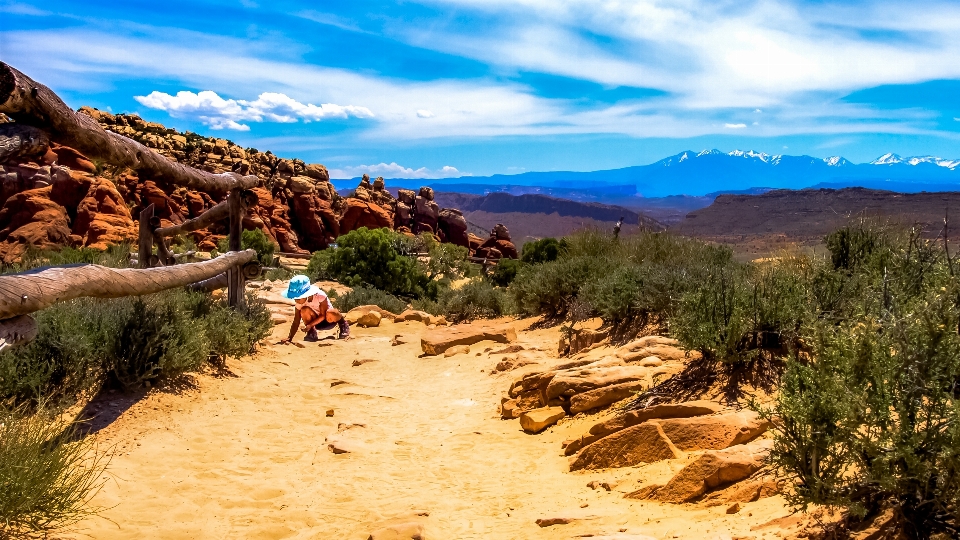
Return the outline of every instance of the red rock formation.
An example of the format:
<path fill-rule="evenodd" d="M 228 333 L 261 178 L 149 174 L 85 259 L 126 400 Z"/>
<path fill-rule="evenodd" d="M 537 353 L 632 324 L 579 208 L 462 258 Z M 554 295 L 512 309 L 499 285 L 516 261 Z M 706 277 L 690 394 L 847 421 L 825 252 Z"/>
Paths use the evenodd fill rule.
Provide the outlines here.
<path fill-rule="evenodd" d="M 440 211 L 438 222 L 439 233 L 443 235 L 443 240 L 450 243 L 469 248 L 470 242 L 467 232 L 467 223 L 462 213 L 456 209 L 444 209 Z"/>
<path fill-rule="evenodd" d="M 50 198 L 52 188 L 48 186 L 18 193 L 8 198 L 0 212 L 0 260 L 6 263 L 15 262 L 31 245 L 42 249 L 70 243 L 70 234 L 69 217 L 64 207 L 54 202 Z"/>
<path fill-rule="evenodd" d="M 358 199 L 348 198 L 340 222 L 341 234 L 345 234 L 351 231 L 363 227 L 372 228 L 390 228 L 393 224 L 393 220 L 389 213 L 379 206 L 371 202 L 365 202 Z"/>
<path fill-rule="evenodd" d="M 491 232 L 491 236 L 476 249 L 476 256 L 488 258 L 492 259 L 504 257 L 514 259 L 518 258 L 517 250 L 511 239 L 509 232 L 503 224 L 498 224 Z"/>

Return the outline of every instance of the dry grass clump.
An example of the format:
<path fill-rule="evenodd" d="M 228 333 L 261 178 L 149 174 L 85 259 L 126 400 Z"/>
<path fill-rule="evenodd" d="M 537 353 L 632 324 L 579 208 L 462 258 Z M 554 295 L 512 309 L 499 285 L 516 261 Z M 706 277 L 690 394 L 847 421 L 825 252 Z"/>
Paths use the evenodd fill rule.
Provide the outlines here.
<path fill-rule="evenodd" d="M 93 438 L 77 438 L 77 424 L 40 412 L 29 414 L 23 407 L 13 408 L 0 408 L 0 538 L 42 538 L 52 532 L 67 529 L 84 519 L 97 513 L 100 509 L 90 506 L 89 502 L 105 482 L 103 475 L 111 455 L 98 449 Z"/>

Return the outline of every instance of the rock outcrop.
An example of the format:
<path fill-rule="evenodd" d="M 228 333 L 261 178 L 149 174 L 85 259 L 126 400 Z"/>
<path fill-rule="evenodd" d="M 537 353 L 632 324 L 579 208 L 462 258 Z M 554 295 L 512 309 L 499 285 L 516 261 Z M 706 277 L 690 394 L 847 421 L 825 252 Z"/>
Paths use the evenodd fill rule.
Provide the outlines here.
<path fill-rule="evenodd" d="M 486 340 L 502 343 L 511 343 L 517 339 L 516 331 L 512 326 L 506 325 L 498 326 L 476 325 L 462 325 L 454 327 L 428 330 L 421 338 L 421 346 L 425 355 L 430 356 L 438 355 L 455 346 L 462 345 L 472 345 Z"/>
<path fill-rule="evenodd" d="M 113 114 L 83 106 L 80 111 L 97 121 L 105 129 L 132 138 L 170 159 L 208 172 L 233 172 L 260 177 L 262 183 L 254 190 L 259 203 L 250 209 L 242 224 L 245 230 L 261 229 L 281 252 L 302 254 L 327 248 L 340 235 L 362 227 L 373 228 L 386 227 L 408 233 L 432 233 L 440 240 L 471 248 L 471 255 L 481 243 L 472 243 L 463 214 L 457 209 L 441 209 L 434 200 L 433 189 L 425 187 L 416 192 L 401 189 L 397 199 L 387 190 L 382 176 L 372 182 L 366 174 L 351 197 L 341 197 L 330 182 L 329 173 L 323 165 L 283 158 L 251 148 L 245 149 L 225 139 L 203 137 L 193 133 L 181 133 L 133 115 Z M 14 201 L 18 206 L 7 211 L 0 239 L 0 259 L 13 262 L 31 245 L 44 249 L 68 244 L 104 249 L 108 244 L 136 240 L 136 228 L 131 220 L 151 203 L 162 226 L 170 226 L 198 216 L 222 200 L 223 194 L 212 194 L 187 189 L 96 164 L 72 148 L 53 144 L 32 156 L 17 155 L 14 161 L 0 164 L 0 204 L 16 195 L 52 186 L 54 192 L 34 192 Z M 199 250 L 211 251 L 227 233 L 226 224 L 218 223 L 189 235 Z M 517 255 L 505 230 L 491 234 L 490 258 Z M 66 212 L 65 219 L 56 208 L 39 199 L 45 199 Z"/>

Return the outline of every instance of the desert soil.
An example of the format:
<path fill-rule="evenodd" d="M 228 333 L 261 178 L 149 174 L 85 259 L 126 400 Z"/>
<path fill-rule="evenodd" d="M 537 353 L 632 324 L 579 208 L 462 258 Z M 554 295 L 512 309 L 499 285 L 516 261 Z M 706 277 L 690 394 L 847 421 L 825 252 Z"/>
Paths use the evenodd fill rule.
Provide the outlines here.
<path fill-rule="evenodd" d="M 639 467 L 570 473 L 560 441 L 580 435 L 601 417 L 597 415 L 570 418 L 538 435 L 524 434 L 517 420 L 500 420 L 497 404 L 518 372 L 489 375 L 500 357 L 483 352 L 503 346 L 486 342 L 471 346 L 472 352 L 451 357 L 421 357 L 419 335 L 427 329 L 420 322 L 393 323 L 385 320 L 379 328 L 354 328 L 354 340 L 326 340 L 300 348 L 289 345 L 268 345 L 259 354 L 227 363 L 229 374 L 194 376 L 191 383 L 149 392 L 139 399 L 103 400 L 98 415 L 112 420 L 93 436 L 115 452 L 105 485 L 93 502 L 106 508 L 101 517 L 86 520 L 71 537 L 106 539 L 365 539 L 377 528 L 394 522 L 420 521 L 428 539 L 567 539 L 577 537 L 699 539 L 778 538 L 790 532 L 780 527 L 795 522 L 780 496 L 745 504 L 739 513 L 728 515 L 724 506 L 672 505 L 626 499 L 622 495 L 650 483 L 664 483 L 694 456 Z M 556 362 L 557 329 L 519 332 L 519 342 L 547 366 Z M 535 520 L 560 516 L 575 519 L 569 524 L 540 528 Z M 616 484 L 611 491 L 586 485 L 594 480 Z M 286 333 L 289 325 L 279 325 L 270 344 Z M 327 447 L 333 441 L 349 453 L 336 454 Z M 391 346 L 394 335 L 404 336 L 406 344 Z M 517 329 L 526 329 L 531 321 L 514 321 Z M 354 366 L 354 360 L 374 360 Z"/>

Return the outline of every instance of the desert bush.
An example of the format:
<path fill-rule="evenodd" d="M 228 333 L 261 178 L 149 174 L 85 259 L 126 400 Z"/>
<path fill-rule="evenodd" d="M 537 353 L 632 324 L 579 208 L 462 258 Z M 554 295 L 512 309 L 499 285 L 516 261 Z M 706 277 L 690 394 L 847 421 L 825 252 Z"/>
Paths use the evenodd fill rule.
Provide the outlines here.
<path fill-rule="evenodd" d="M 539 264 L 552 261 L 557 260 L 567 247 L 567 243 L 564 239 L 558 240 L 554 238 L 545 238 L 524 244 L 521 254 L 521 259 L 524 263 L 533 264 Z"/>
<path fill-rule="evenodd" d="M 52 306 L 35 314 L 40 330 L 36 339 L 29 343 L 0 352 L 0 398 L 20 403 L 48 401 L 52 404 L 70 403 L 79 396 L 96 390 L 105 382 L 128 388 L 162 377 L 174 377 L 184 372 L 199 369 L 210 358 L 247 355 L 254 343 L 265 337 L 271 327 L 269 313 L 257 299 L 249 297 L 246 305 L 236 311 L 221 301 L 213 301 L 209 295 L 178 290 L 171 290 L 153 295 L 106 300 L 96 299 L 79 299 Z"/>
<path fill-rule="evenodd" d="M 437 306 L 432 313 L 442 315 L 449 321 L 454 323 L 478 319 L 501 317 L 515 313 L 516 309 L 512 297 L 503 289 L 494 286 L 488 281 L 484 279 L 475 279 L 458 288 L 445 289 L 441 292 L 437 301 Z"/>
<path fill-rule="evenodd" d="M 466 277 L 473 277 L 479 275 L 479 266 L 468 261 L 469 249 L 454 244 L 437 242 L 431 235 L 421 235 L 428 254 L 427 269 L 431 280 L 443 278 L 448 279 L 458 279 Z"/>
<path fill-rule="evenodd" d="M 435 296 L 437 289 L 430 286 L 430 280 L 422 264 L 415 258 L 403 255 L 398 252 L 397 244 L 403 242 L 400 235 L 389 229 L 384 228 L 372 230 L 362 227 L 338 238 L 338 247 L 332 251 L 328 259 L 321 256 L 316 259 L 326 261 L 325 271 L 337 281 L 352 287 L 366 286 L 376 288 L 397 296 L 417 298 L 423 296 Z M 314 266 L 315 272 L 320 263 Z"/>
<path fill-rule="evenodd" d="M 210 296 L 204 295 L 194 300 L 193 317 L 203 321 L 208 344 L 207 349 L 212 360 L 221 363 L 230 357 L 239 358 L 251 353 L 254 346 L 268 336 L 273 326 L 271 315 L 264 302 L 252 293 L 248 293 L 243 304 L 235 308 L 229 306 L 223 299 L 213 301 Z"/>
<path fill-rule="evenodd" d="M 543 264 L 526 266 L 520 269 L 510 287 L 520 312 L 529 315 L 544 315 L 548 317 L 557 318 L 565 316 L 570 305 L 577 297 L 582 286 L 608 271 L 609 267 L 604 259 L 590 256 L 567 257 Z"/>
<path fill-rule="evenodd" d="M 103 473 L 109 460 L 109 455 L 98 450 L 94 438 L 78 438 L 76 425 L 41 412 L 30 414 L 22 407 L 16 408 L 0 408 L 0 538 L 46 538 L 50 533 L 67 528 L 96 513 L 100 509 L 89 506 L 89 502 L 103 484 Z"/>
<path fill-rule="evenodd" d="M 257 254 L 257 260 L 263 266 L 272 266 L 277 246 L 261 229 L 243 230 L 241 236 L 241 250 L 253 249 Z M 229 237 L 224 237 L 218 241 L 217 247 L 218 253 L 225 253 L 229 251 Z"/>
<path fill-rule="evenodd" d="M 264 280 L 275 281 L 285 281 L 290 279 L 297 273 L 285 267 L 280 267 L 278 268 L 272 268 L 266 271 L 264 275 Z M 318 278 L 316 281 L 320 281 Z"/>
<path fill-rule="evenodd" d="M 334 306 L 344 314 L 354 308 L 365 305 L 375 305 L 397 315 L 406 309 L 407 303 L 390 294 L 377 289 L 365 287 L 356 287 L 351 291 L 333 300 Z"/>
<path fill-rule="evenodd" d="M 305 273 L 310 277 L 311 281 L 326 281 L 336 279 L 329 269 L 333 254 L 335 250 L 333 248 L 319 251 L 313 253 L 308 263 Z"/>
<path fill-rule="evenodd" d="M 936 533 L 956 537 L 960 526 L 960 410 L 957 406 L 960 360 L 960 281 L 939 245 L 922 239 L 916 230 L 904 236 L 868 230 L 863 243 L 853 234 L 830 243 L 832 273 L 825 288 L 854 300 L 841 303 L 841 309 L 826 312 L 814 309 L 803 331 L 810 357 L 789 360 L 775 406 L 763 413 L 776 422 L 773 462 L 794 483 L 794 489 L 786 493 L 790 502 L 801 508 L 812 503 L 846 508 L 853 522 L 888 506 L 894 508 L 900 530 L 907 538 L 929 538 Z"/>
<path fill-rule="evenodd" d="M 518 260 L 505 258 L 498 261 L 490 275 L 490 280 L 496 285 L 502 287 L 507 287 L 512 283 L 521 267 L 524 263 Z"/>
<path fill-rule="evenodd" d="M 3 273 L 19 272 L 49 266 L 62 266 L 80 264 L 94 264 L 116 268 L 128 267 L 130 248 L 128 244 L 110 245 L 107 250 L 103 251 L 85 247 L 77 248 L 66 246 L 50 250 L 41 250 L 31 247 L 21 256 L 20 262 L 4 266 Z"/>

